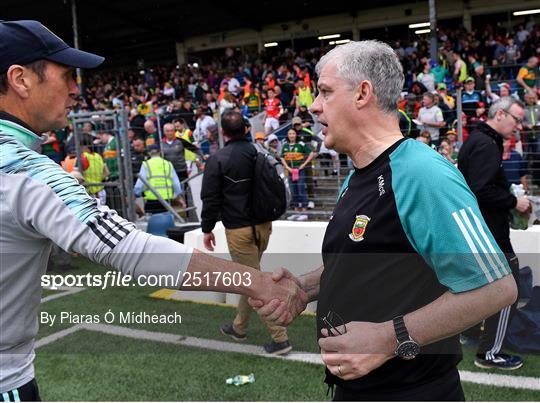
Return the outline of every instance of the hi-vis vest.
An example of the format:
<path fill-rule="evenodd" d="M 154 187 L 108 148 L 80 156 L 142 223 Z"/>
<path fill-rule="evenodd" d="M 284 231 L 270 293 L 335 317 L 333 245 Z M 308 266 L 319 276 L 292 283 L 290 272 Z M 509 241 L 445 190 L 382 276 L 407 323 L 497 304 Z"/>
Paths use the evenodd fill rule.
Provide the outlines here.
<path fill-rule="evenodd" d="M 304 105 L 309 108 L 312 105 L 313 101 L 311 90 L 308 86 L 303 89 L 299 87 L 298 88 L 298 101 L 299 105 Z"/>
<path fill-rule="evenodd" d="M 467 68 L 466 63 L 462 60 L 460 60 L 460 71 L 458 79 L 459 82 L 461 83 L 465 81 L 467 77 Z"/>
<path fill-rule="evenodd" d="M 84 180 L 88 183 L 99 183 L 103 182 L 104 162 L 101 156 L 97 153 L 84 152 L 83 155 L 87 158 L 88 162 L 88 168 L 83 173 Z M 96 186 L 88 186 L 87 191 L 90 195 L 94 195 L 101 191 L 105 187 L 101 185 Z"/>
<path fill-rule="evenodd" d="M 184 156 L 186 161 L 196 161 L 197 159 L 197 155 L 193 152 L 185 148 L 184 152 Z M 185 129 L 181 136 L 181 138 L 191 143 L 193 143 L 193 138 L 192 131 L 189 129 Z"/>
<path fill-rule="evenodd" d="M 154 157 L 143 162 L 146 172 L 146 178 L 149 183 L 161 196 L 164 200 L 170 200 L 174 198 L 172 175 L 172 164 L 168 161 L 160 157 Z M 147 200 L 159 200 L 158 199 L 151 190 L 146 190 L 144 193 L 144 199 Z"/>

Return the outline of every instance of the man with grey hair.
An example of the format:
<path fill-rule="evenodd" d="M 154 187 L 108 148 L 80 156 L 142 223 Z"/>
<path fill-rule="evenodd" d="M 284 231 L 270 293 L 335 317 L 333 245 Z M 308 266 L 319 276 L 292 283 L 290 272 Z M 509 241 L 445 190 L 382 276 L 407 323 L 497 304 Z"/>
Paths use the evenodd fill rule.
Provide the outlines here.
<path fill-rule="evenodd" d="M 488 119 L 486 123 L 479 122 L 460 150 L 458 157 L 458 166 L 477 199 L 482 214 L 499 247 L 505 254 L 517 283 L 519 276 L 519 263 L 510 242 L 510 234 L 509 221 L 510 210 L 514 209 L 521 213 L 526 212 L 531 207 L 528 199 L 524 197 L 516 198 L 509 190 L 509 184 L 502 166 L 503 141 L 511 138 L 517 131 L 521 129 L 524 116 L 524 106 L 521 102 L 510 97 L 503 97 L 491 106 L 488 113 Z M 510 370 L 519 368 L 524 364 L 520 357 L 500 353 L 508 325 L 516 308 L 515 302 L 484 321 L 484 327 L 474 364 L 482 368 L 496 368 Z"/>
<path fill-rule="evenodd" d="M 455 167 L 426 145 L 401 136 L 396 109 L 404 79 L 398 58 L 389 46 L 377 41 L 360 41 L 338 46 L 321 58 L 317 68 L 319 93 L 311 108 L 323 126 L 324 146 L 349 155 L 355 167 L 344 183 L 322 244 L 323 266 L 298 278 L 283 268 L 273 274 L 274 279 L 291 278 L 306 292 L 311 301 L 317 300 L 317 334 L 329 386 L 337 385 L 334 400 L 464 400 L 456 365 L 462 360 L 458 333 L 515 301 L 517 292 L 509 267 L 482 218 L 476 199 Z M 251 299 L 252 304 L 265 319 L 278 323 L 282 308 Z"/>

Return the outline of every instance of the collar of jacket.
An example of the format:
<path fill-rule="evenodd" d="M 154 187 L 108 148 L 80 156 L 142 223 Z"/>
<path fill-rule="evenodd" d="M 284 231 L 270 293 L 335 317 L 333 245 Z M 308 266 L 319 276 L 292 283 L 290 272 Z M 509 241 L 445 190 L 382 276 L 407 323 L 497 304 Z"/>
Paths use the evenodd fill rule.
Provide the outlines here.
<path fill-rule="evenodd" d="M 478 122 L 478 124 L 477 128 L 483 133 L 489 136 L 495 140 L 498 145 L 502 146 L 503 141 L 503 137 L 494 129 L 486 123 L 482 122 Z"/>
<path fill-rule="evenodd" d="M 244 138 L 235 138 L 228 140 L 225 144 L 225 146 L 238 142 L 245 141 L 245 142 L 249 142 L 248 138 L 246 137 Z"/>
<path fill-rule="evenodd" d="M 0 112 L 0 133 L 10 136 L 21 143 L 25 146 L 35 151 L 39 150 L 43 142 L 47 139 L 47 135 L 40 136 L 31 130 L 26 124 L 15 117 L 5 112 Z"/>

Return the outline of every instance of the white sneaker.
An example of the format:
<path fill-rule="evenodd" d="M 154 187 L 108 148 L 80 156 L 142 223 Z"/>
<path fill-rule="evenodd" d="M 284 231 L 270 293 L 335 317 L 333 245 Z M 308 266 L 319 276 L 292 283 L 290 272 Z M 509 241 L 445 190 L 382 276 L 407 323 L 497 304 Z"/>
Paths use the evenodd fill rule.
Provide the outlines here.
<path fill-rule="evenodd" d="M 295 219 L 298 221 L 306 221 L 308 220 L 308 216 L 304 214 L 300 215 Z"/>
<path fill-rule="evenodd" d="M 298 220 L 296 219 L 300 216 L 296 214 L 294 214 L 292 215 L 287 217 L 287 220 L 292 221 Z"/>
<path fill-rule="evenodd" d="M 309 209 L 314 209 L 315 207 L 315 205 L 313 201 L 309 201 L 307 207 Z"/>

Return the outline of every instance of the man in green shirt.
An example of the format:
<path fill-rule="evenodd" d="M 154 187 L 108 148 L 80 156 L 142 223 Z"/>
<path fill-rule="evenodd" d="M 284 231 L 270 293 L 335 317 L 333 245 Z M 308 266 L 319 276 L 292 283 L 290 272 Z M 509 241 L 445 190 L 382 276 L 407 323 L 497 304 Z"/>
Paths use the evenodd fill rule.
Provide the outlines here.
<path fill-rule="evenodd" d="M 526 92 L 536 93 L 536 81 L 538 65 L 538 57 L 532 57 L 528 59 L 527 64 L 520 68 L 516 81 L 522 88 L 518 91 L 521 98 L 524 94 Z"/>
<path fill-rule="evenodd" d="M 104 132 L 100 134 L 100 140 L 103 145 L 104 143 L 103 157 L 104 161 L 107 166 L 109 170 L 109 179 L 114 180 L 118 179 L 118 170 L 117 149 L 117 145 L 115 137 L 111 133 Z"/>

